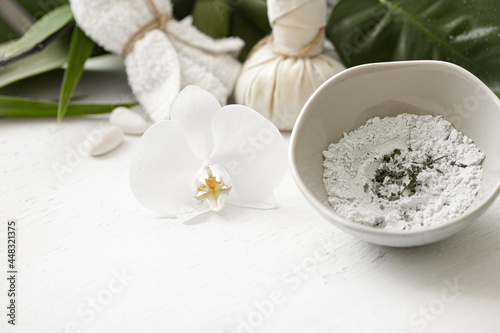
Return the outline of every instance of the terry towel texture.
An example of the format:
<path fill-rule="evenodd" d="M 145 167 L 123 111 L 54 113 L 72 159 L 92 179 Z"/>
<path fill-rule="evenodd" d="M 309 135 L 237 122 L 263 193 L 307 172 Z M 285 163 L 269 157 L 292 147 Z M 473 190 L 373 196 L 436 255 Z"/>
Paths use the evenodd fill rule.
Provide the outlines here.
<path fill-rule="evenodd" d="M 241 66 L 235 57 L 244 44 L 239 38 L 228 38 L 215 40 L 199 31 L 191 25 L 170 18 L 165 25 L 165 30 L 156 29 L 148 32 L 139 40 L 135 42 L 131 52 L 125 55 L 125 63 L 130 85 L 137 98 L 154 122 L 170 118 L 170 108 L 175 97 L 184 87 L 190 84 L 196 85 L 210 92 L 224 105 L 232 91 Z M 78 24 L 86 34 L 102 47 L 111 52 L 122 54 L 124 48 L 137 32 L 156 18 L 154 9 L 147 0 L 70 0 L 72 10 Z M 171 17 L 172 11 L 171 2 L 166 0 L 152 0 L 159 13 Z"/>

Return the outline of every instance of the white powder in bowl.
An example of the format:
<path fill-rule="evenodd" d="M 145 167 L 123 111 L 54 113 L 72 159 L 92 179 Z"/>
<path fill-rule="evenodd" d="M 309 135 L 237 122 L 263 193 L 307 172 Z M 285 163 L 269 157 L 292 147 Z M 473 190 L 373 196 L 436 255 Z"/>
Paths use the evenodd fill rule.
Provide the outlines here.
<path fill-rule="evenodd" d="M 481 164 L 485 156 L 469 138 L 456 130 L 451 124 L 440 116 L 402 114 L 395 117 L 372 118 L 364 125 L 344 136 L 338 143 L 331 144 L 323 154 L 325 158 L 323 180 L 328 196 L 328 200 L 336 213 L 351 221 L 389 230 L 416 230 L 443 223 L 462 214 L 471 204 L 480 188 L 483 174 Z"/>

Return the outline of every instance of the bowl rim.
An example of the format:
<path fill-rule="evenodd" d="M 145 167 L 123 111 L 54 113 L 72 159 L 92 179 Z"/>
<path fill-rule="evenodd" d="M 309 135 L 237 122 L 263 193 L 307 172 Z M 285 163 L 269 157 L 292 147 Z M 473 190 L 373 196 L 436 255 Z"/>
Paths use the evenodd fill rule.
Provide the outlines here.
<path fill-rule="evenodd" d="M 340 224 L 340 227 L 363 233 L 368 233 L 383 236 L 412 237 L 450 228 L 452 226 L 464 221 L 477 214 L 481 214 L 493 203 L 500 192 L 500 178 L 497 182 L 492 193 L 488 197 L 483 199 L 474 209 L 468 210 L 459 216 L 437 225 L 415 230 L 403 231 L 388 230 L 376 228 L 351 221 L 339 215 L 331 208 L 327 207 L 320 201 L 316 199 L 301 177 L 296 164 L 296 149 L 299 135 L 303 130 L 303 121 L 308 115 L 307 109 L 312 102 L 335 82 L 341 80 L 350 78 L 359 74 L 359 72 L 369 73 L 390 70 L 397 68 L 407 68 L 421 66 L 427 66 L 452 69 L 459 72 L 480 86 L 488 91 L 489 97 L 494 99 L 500 110 L 500 100 L 489 87 L 473 74 L 464 68 L 453 63 L 437 60 L 410 60 L 408 61 L 396 61 L 372 63 L 355 66 L 347 69 L 333 76 L 322 84 L 309 98 L 300 112 L 290 137 L 289 154 L 290 171 L 295 182 L 306 199 L 322 216 L 326 217 L 331 222 Z"/>

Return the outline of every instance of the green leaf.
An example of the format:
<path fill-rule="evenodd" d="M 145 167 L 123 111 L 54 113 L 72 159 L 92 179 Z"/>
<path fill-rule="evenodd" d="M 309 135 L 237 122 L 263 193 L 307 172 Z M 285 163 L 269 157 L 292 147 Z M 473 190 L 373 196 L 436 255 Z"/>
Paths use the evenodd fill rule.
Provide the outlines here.
<path fill-rule="evenodd" d="M 233 15 L 233 19 L 231 27 L 231 34 L 239 37 L 244 40 L 245 44 L 239 55 L 239 59 L 242 63 L 245 60 L 255 44 L 262 38 L 266 35 L 263 34 L 246 20 L 240 12 L 235 12 Z"/>
<path fill-rule="evenodd" d="M 0 20 L 0 43 L 2 43 L 10 41 L 15 38 L 18 38 L 18 35 L 4 22 Z"/>
<path fill-rule="evenodd" d="M 20 0 L 16 1 L 25 8 L 35 19 L 39 19 L 48 12 L 58 7 L 69 3 L 68 0 L 46 1 Z M 0 19 L 0 43 L 10 41 L 19 37 L 7 24 Z M 184 2 L 185 0 L 175 0 Z"/>
<path fill-rule="evenodd" d="M 58 121 L 61 121 L 66 112 L 70 98 L 81 76 L 85 62 L 92 53 L 94 46 L 94 42 L 86 36 L 77 25 L 73 30 L 69 51 L 68 62 L 64 75 L 61 90 L 57 115 Z"/>
<path fill-rule="evenodd" d="M 173 13 L 174 17 L 178 20 L 180 20 L 191 14 L 192 11 L 194 6 L 195 0 L 172 0 L 173 9 Z"/>
<path fill-rule="evenodd" d="M 42 51 L 15 62 L 0 70 L 0 87 L 2 87 L 17 81 L 62 67 L 66 61 L 68 56 L 68 52 L 69 38 L 62 37 L 49 45 Z M 11 46 L 12 42 L 8 43 L 0 44 L 0 56 Z"/>
<path fill-rule="evenodd" d="M 45 101 L 28 99 L 5 96 L 0 96 L 0 117 L 57 117 L 58 103 Z M 123 106 L 130 107 L 138 104 L 136 103 L 127 103 L 123 104 L 70 104 L 67 109 L 66 116 L 78 116 L 90 114 L 95 114 L 108 113 L 118 106 Z"/>
<path fill-rule="evenodd" d="M 267 4 L 265 0 L 233 0 L 234 4 L 234 10 L 240 12 L 245 19 L 262 34 L 267 34 L 271 31 L 271 27 L 268 19 L 267 12 Z"/>
<path fill-rule="evenodd" d="M 206 34 L 214 38 L 226 37 L 229 33 L 230 23 L 231 9 L 227 0 L 196 0 L 192 14 L 193 18 L 193 25 Z"/>
<path fill-rule="evenodd" d="M 39 20 L 18 40 L 10 48 L 4 55 L 5 57 L 9 57 L 15 54 L 24 52 L 30 49 L 46 39 L 58 31 L 68 23 L 73 20 L 73 15 L 69 5 L 65 5 L 55 9 L 48 13 Z"/>
<path fill-rule="evenodd" d="M 56 8 L 69 3 L 69 0 L 60 0 L 50 1 L 46 0 L 44 1 L 22 0 L 17 0 L 17 2 L 25 8 L 31 15 L 37 19 L 41 18 L 44 14 L 51 11 Z"/>
<path fill-rule="evenodd" d="M 251 50 L 256 43 L 267 35 L 271 30 L 268 20 L 267 13 L 267 6 L 265 0 L 234 0 L 233 17 L 232 15 L 230 35 L 239 37 L 245 41 L 245 45 L 241 52 L 239 57 L 240 61 L 244 61 Z"/>
<path fill-rule="evenodd" d="M 469 70 L 485 82 L 496 93 L 500 95 L 500 1 L 496 0 L 379 0 L 340 0 L 331 15 L 326 31 L 328 37 L 334 44 L 343 62 L 348 67 L 371 62 L 402 60 L 433 59 L 453 62 Z"/>

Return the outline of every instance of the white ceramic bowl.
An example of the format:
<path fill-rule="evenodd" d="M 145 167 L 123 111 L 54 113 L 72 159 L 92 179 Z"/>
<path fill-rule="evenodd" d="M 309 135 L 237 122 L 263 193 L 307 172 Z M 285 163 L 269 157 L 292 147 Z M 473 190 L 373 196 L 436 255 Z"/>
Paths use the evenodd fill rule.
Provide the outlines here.
<path fill-rule="evenodd" d="M 493 92 L 476 77 L 464 69 L 451 63 L 436 61 L 406 61 L 362 65 L 345 70 L 325 82 L 310 98 L 302 110 L 292 133 L 290 147 L 291 170 L 296 183 L 306 198 L 319 213 L 338 228 L 366 241 L 387 246 L 407 247 L 431 243 L 445 238 L 460 231 L 475 220 L 489 207 L 500 192 L 500 101 Z M 323 159 L 322 152 L 332 143 L 339 142 L 343 133 L 352 131 L 373 117 L 395 116 L 402 113 L 440 115 L 449 121 L 460 131 L 471 138 L 486 156 L 483 163 L 484 175 L 481 188 L 474 202 L 463 215 L 442 224 L 422 230 L 399 232 L 379 229 L 352 222 L 336 214 L 327 201 L 327 195 L 322 181 L 323 169 Z"/>

